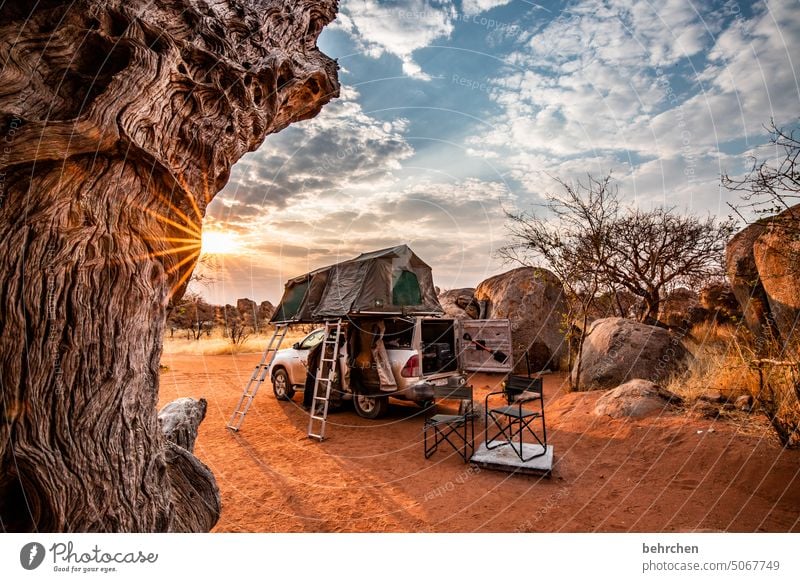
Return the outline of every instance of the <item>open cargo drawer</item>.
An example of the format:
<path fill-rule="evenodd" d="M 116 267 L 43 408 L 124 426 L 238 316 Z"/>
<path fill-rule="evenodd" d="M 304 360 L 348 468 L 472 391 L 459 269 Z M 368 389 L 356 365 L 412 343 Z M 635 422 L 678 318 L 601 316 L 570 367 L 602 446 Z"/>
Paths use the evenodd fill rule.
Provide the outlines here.
<path fill-rule="evenodd" d="M 456 347 L 460 369 L 465 371 L 479 372 L 507 373 L 512 371 L 513 365 L 511 326 L 509 319 L 484 319 L 482 320 L 456 320 L 455 328 L 456 336 Z"/>

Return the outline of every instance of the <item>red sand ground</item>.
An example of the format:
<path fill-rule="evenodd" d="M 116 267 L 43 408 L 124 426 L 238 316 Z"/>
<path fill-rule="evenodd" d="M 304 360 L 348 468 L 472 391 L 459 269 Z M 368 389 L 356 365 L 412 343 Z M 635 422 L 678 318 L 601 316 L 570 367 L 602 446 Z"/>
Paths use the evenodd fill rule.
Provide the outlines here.
<path fill-rule="evenodd" d="M 399 531 L 403 532 L 626 531 L 800 531 L 800 451 L 782 451 L 762 417 L 737 414 L 726 420 L 709 421 L 685 412 L 640 420 L 611 420 L 590 414 L 599 393 L 564 394 L 563 375 L 547 376 L 545 387 L 549 439 L 555 450 L 553 477 L 549 479 L 483 470 L 465 465 L 453 452 L 442 449 L 428 461 L 423 457 L 421 409 L 395 402 L 387 418 L 377 421 L 362 420 L 350 408 L 329 417 L 328 440 L 320 444 L 306 438 L 307 417 L 298 394 L 293 402 L 276 402 L 269 384 L 265 382 L 238 435 L 224 427 L 258 358 L 258 354 L 212 356 L 163 356 L 161 405 L 181 396 L 206 397 L 209 410 L 194 451 L 215 473 L 222 494 L 223 512 L 215 531 L 262 532 Z M 481 397 L 502 378 L 478 374 L 472 381 Z"/>

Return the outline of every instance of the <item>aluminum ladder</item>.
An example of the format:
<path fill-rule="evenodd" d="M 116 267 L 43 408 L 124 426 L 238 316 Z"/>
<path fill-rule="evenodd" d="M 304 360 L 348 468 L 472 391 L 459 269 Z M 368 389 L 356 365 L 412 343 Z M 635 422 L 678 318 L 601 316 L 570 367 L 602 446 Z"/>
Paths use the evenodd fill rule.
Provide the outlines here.
<path fill-rule="evenodd" d="M 342 329 L 342 321 L 339 319 L 334 322 L 330 321 L 325 321 L 325 331 L 321 355 L 315 379 L 313 395 L 309 418 L 308 431 L 308 438 L 315 438 L 320 441 L 324 440 L 330 401 L 331 390 L 337 373 L 339 350 L 339 345 Z"/>
<path fill-rule="evenodd" d="M 261 385 L 267 377 L 268 373 L 282 342 L 286 335 L 288 330 L 288 324 L 285 323 L 275 324 L 274 332 L 263 354 L 260 361 L 256 366 L 247 385 L 246 385 L 235 409 L 227 424 L 227 428 L 235 432 L 239 430 L 250 407 Z"/>

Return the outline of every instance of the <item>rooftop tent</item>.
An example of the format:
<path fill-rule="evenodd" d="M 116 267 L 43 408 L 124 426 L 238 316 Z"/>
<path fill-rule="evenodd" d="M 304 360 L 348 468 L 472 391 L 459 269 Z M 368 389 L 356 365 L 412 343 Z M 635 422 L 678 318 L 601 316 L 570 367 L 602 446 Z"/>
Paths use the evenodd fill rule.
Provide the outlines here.
<path fill-rule="evenodd" d="M 362 254 L 351 260 L 339 263 L 293 278 L 287 282 L 283 296 L 272 318 L 271 322 L 310 322 L 355 315 L 438 315 L 443 313 L 434 289 L 431 268 L 405 245 Z"/>

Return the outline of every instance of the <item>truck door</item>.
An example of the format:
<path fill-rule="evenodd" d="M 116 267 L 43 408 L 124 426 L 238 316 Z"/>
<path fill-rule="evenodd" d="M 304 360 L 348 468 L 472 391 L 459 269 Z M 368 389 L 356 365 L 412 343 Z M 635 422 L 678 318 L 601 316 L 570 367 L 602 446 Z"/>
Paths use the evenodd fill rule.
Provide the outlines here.
<path fill-rule="evenodd" d="M 509 319 L 486 319 L 480 320 L 462 319 L 456 321 L 456 346 L 460 370 L 474 372 L 484 372 L 507 373 L 512 371 L 513 365 L 511 326 Z"/>

